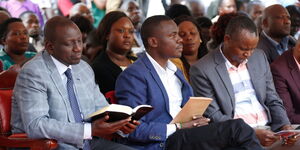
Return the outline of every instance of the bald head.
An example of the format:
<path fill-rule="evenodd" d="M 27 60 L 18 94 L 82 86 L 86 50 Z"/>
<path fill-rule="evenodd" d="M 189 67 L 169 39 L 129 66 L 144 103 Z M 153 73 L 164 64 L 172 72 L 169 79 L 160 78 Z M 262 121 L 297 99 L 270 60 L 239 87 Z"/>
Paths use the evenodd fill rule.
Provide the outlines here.
<path fill-rule="evenodd" d="M 84 16 L 86 18 L 92 23 L 94 22 L 94 20 L 89 9 L 86 4 L 82 3 L 77 3 L 70 9 L 69 14 L 69 16 L 70 18 L 77 15 Z"/>
<path fill-rule="evenodd" d="M 281 39 L 290 34 L 290 29 L 291 25 L 290 16 L 288 12 L 282 5 L 276 4 L 274 5 L 272 5 L 266 8 L 265 9 L 263 13 L 262 20 L 263 21 L 262 24 L 263 29 L 266 33 L 268 35 L 272 38 L 277 41 L 280 39 Z"/>
<path fill-rule="evenodd" d="M 0 24 L 4 23 L 3 22 L 11 17 L 9 14 L 10 13 L 5 12 L 7 11 L 0 10 Z"/>
<path fill-rule="evenodd" d="M 59 34 L 56 34 L 57 32 L 58 27 L 71 27 L 75 28 L 79 30 L 77 26 L 69 19 L 65 17 L 61 16 L 55 16 L 47 21 L 45 25 L 44 32 L 44 37 L 45 41 L 51 41 L 51 42 L 55 40 L 58 35 L 59 37 Z"/>

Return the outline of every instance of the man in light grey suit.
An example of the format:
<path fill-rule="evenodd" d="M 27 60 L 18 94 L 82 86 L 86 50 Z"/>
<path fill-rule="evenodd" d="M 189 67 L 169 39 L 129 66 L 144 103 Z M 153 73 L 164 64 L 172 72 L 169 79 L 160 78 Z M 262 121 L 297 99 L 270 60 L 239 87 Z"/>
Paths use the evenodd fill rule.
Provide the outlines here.
<path fill-rule="evenodd" d="M 13 96 L 12 120 L 11 121 L 13 133 L 24 132 L 31 138 L 41 138 L 56 139 L 58 142 L 58 149 L 66 149 L 70 150 L 82 148 L 83 150 L 92 149 L 132 149 L 125 146 L 101 138 L 111 136 L 119 130 L 128 133 L 132 132 L 139 122 L 129 123 L 130 119 L 126 119 L 111 123 L 104 122 L 109 118 L 109 115 L 94 121 L 92 123 L 83 121 L 88 115 L 109 104 L 99 90 L 98 85 L 96 85 L 93 72 L 89 65 L 81 60 L 82 46 L 81 34 L 79 29 L 73 22 L 66 18 L 58 16 L 52 18 L 46 23 L 44 32 L 45 38 L 45 51 L 39 54 L 25 65 L 20 72 L 15 85 Z"/>
<path fill-rule="evenodd" d="M 258 41 L 258 34 L 255 24 L 247 17 L 243 16 L 239 16 L 232 19 L 229 23 L 225 31 L 224 42 L 219 48 L 213 51 L 198 61 L 195 65 L 191 67 L 190 73 L 191 77 L 191 82 L 195 95 L 209 97 L 213 98 L 213 101 L 206 111 L 205 116 L 209 118 L 214 122 L 219 122 L 231 119 L 241 118 L 252 127 L 254 127 L 258 138 L 263 146 L 268 146 L 273 144 L 278 138 L 272 131 L 255 128 L 256 127 L 269 125 L 274 132 L 283 129 L 292 129 L 281 100 L 275 90 L 269 66 L 269 64 L 263 51 L 255 49 Z"/>

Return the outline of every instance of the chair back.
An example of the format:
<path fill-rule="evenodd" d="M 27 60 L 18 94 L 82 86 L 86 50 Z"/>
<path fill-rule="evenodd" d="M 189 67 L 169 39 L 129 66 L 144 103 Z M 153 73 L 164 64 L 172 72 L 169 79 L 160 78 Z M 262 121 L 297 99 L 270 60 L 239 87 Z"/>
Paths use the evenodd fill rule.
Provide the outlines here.
<path fill-rule="evenodd" d="M 0 89 L 0 136 L 7 136 L 11 135 L 11 128 L 10 124 L 11 116 L 11 110 L 12 96 L 13 90 L 11 89 Z"/>

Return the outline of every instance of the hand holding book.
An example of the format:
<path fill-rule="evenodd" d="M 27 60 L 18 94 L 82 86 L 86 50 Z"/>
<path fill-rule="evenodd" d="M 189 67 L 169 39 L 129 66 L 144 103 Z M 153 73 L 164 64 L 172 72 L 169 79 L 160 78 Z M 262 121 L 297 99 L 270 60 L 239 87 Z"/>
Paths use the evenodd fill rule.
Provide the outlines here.
<path fill-rule="evenodd" d="M 95 112 L 88 116 L 85 120 L 91 119 L 92 121 L 92 122 L 107 115 L 109 116 L 109 119 L 105 121 L 108 122 L 113 122 L 125 119 L 131 117 L 133 121 L 134 120 L 138 120 L 148 113 L 148 112 L 152 111 L 153 107 L 149 105 L 140 105 L 136 107 L 133 110 L 131 107 L 123 105 L 117 104 L 111 104 Z"/>
<path fill-rule="evenodd" d="M 192 120 L 187 122 L 181 123 L 180 122 L 181 126 L 181 129 L 188 128 L 198 127 L 206 125 L 208 125 L 208 124 L 210 121 L 210 119 L 206 118 L 201 115 L 196 115 L 194 116 L 193 116 Z"/>

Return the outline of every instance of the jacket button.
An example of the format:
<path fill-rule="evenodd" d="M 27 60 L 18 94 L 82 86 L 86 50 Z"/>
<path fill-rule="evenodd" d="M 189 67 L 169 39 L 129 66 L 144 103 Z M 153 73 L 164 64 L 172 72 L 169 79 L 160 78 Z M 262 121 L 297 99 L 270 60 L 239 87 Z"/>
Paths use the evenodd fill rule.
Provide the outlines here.
<path fill-rule="evenodd" d="M 160 143 L 160 147 L 164 147 L 164 143 Z"/>

